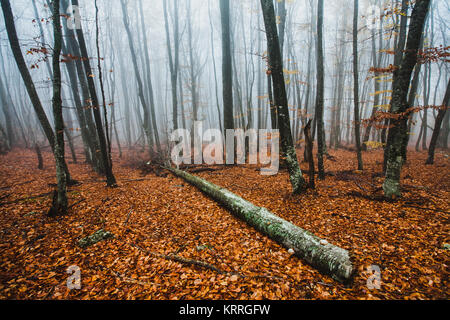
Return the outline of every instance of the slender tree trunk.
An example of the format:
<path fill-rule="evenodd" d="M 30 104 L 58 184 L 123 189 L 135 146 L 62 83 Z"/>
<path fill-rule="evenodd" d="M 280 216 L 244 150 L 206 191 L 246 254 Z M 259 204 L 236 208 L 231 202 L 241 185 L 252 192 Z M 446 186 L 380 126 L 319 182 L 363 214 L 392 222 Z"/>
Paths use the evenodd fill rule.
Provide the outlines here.
<path fill-rule="evenodd" d="M 428 124 L 428 108 L 430 92 L 431 80 L 431 68 L 429 63 L 425 67 L 424 88 L 424 106 L 422 124 L 423 129 L 422 142 L 422 150 L 427 150 Z"/>
<path fill-rule="evenodd" d="M 57 194 L 54 196 L 52 206 L 47 214 L 51 216 L 63 215 L 67 213 L 68 200 L 66 191 L 67 187 L 67 177 L 65 171 L 64 132 L 64 125 L 62 109 L 61 88 L 61 80 L 60 59 L 62 44 L 62 39 L 60 15 L 60 2 L 56 0 L 53 4 L 53 18 L 54 40 L 52 65 L 53 69 L 53 99 L 52 103 L 55 126 L 55 142 L 54 155 L 56 164 Z"/>
<path fill-rule="evenodd" d="M 104 113 L 103 114 L 104 118 L 105 132 L 106 142 L 108 161 L 108 166 L 111 171 L 112 169 L 111 146 L 111 140 L 109 130 L 109 126 L 108 119 L 106 102 L 104 86 L 103 80 L 103 76 L 101 64 L 101 58 L 99 42 L 99 34 L 98 13 L 99 9 L 98 8 L 97 0 L 94 1 L 96 14 L 95 15 L 96 37 L 97 62 L 98 73 L 103 109 Z"/>
<path fill-rule="evenodd" d="M 220 0 L 221 19 L 222 31 L 222 67 L 223 89 L 223 96 L 224 130 L 230 129 L 234 129 L 233 102 L 233 87 L 232 68 L 231 45 L 230 15 L 230 0 Z"/>
<path fill-rule="evenodd" d="M 170 37 L 168 17 L 167 6 L 168 0 L 163 1 L 164 16 L 166 36 L 167 47 L 169 60 L 169 67 L 171 78 L 172 99 L 173 109 L 172 108 L 173 115 L 173 128 L 174 130 L 178 129 L 178 109 L 177 86 L 178 69 L 179 59 L 179 44 L 178 17 L 178 10 L 177 1 L 175 0 L 173 2 L 175 14 L 174 21 L 175 24 L 174 29 L 174 47 L 175 51 L 173 55 L 172 54 L 171 42 Z"/>
<path fill-rule="evenodd" d="M 434 162 L 434 157 L 436 146 L 437 141 L 440 133 L 442 123 L 446 114 L 448 106 L 449 106 L 450 102 L 450 80 L 447 85 L 447 87 L 445 95 L 444 100 L 436 118 L 435 125 L 432 136 L 428 152 L 428 157 L 426 163 L 427 164 L 433 164 Z"/>
<path fill-rule="evenodd" d="M 381 59 L 381 54 L 379 53 L 377 57 L 376 43 L 375 30 L 372 30 L 372 55 L 373 65 L 376 70 L 380 67 Z M 373 126 L 374 122 L 370 121 L 368 124 L 364 134 L 362 146 L 363 150 L 367 150 L 367 144 L 366 144 L 369 140 L 370 136 Z M 380 100 L 380 95 L 377 94 L 374 97 L 374 102 L 373 107 L 370 118 L 373 119 L 376 114 Z M 375 93 L 379 91 L 380 89 L 379 81 L 376 79 L 380 73 L 376 72 L 374 74 L 375 79 L 374 80 L 374 87 Z M 382 35 L 380 35 L 380 41 L 379 50 L 381 50 L 382 40 Z"/>
<path fill-rule="evenodd" d="M 103 167 L 104 167 L 107 181 L 107 185 L 110 187 L 115 187 L 117 184 L 110 164 L 108 152 L 106 139 L 101 118 L 100 110 L 100 106 L 94 83 L 93 77 L 94 75 L 92 71 L 83 32 L 83 28 L 77 28 L 76 32 L 83 62 L 85 71 L 87 75 L 88 86 L 92 102 L 95 122 L 101 155 L 102 159 Z M 72 6 L 78 6 L 78 0 L 72 0 Z"/>
<path fill-rule="evenodd" d="M 0 101 L 2 105 L 2 110 L 4 114 L 6 127 L 6 132 L 8 143 L 8 150 L 9 150 L 14 146 L 15 142 L 15 137 L 13 127 L 13 123 L 11 115 L 11 110 L 9 110 L 13 107 L 8 101 L 6 93 L 5 86 L 2 82 L 2 80 L 0 77 Z"/>
<path fill-rule="evenodd" d="M 305 139 L 305 148 L 306 160 L 309 164 L 309 180 L 308 187 L 314 189 L 315 187 L 315 170 L 313 154 L 313 146 L 314 140 L 312 139 L 311 130 L 311 124 L 312 120 L 309 120 L 307 124 L 304 129 Z"/>
<path fill-rule="evenodd" d="M 18 68 L 23 80 L 32 104 L 45 135 L 53 151 L 55 150 L 55 136 L 52 128 L 43 108 L 27 66 L 23 57 L 16 31 L 13 14 L 9 0 L 0 0 L 4 16 L 5 24 L 11 48 Z M 68 182 L 71 182 L 69 171 L 65 162 L 63 164 L 66 177 Z"/>
<path fill-rule="evenodd" d="M 218 115 L 219 127 L 222 133 L 224 133 L 223 128 L 222 117 L 220 107 L 218 91 L 218 86 L 217 73 L 215 55 L 214 36 L 214 32 L 213 23 L 211 15 L 211 0 L 209 0 L 208 3 L 208 10 L 210 26 L 211 31 L 210 35 L 211 47 L 211 51 L 213 66 L 214 79 L 215 89 L 215 98 Z"/>
<path fill-rule="evenodd" d="M 149 96 L 150 109 L 151 123 L 157 150 L 159 154 L 162 154 L 162 150 L 158 130 L 158 126 L 156 116 L 153 87 L 151 74 L 150 64 L 149 51 L 146 34 L 147 30 L 145 23 L 144 14 L 142 4 L 142 0 L 139 1 L 141 23 L 143 38 L 144 38 L 143 42 L 144 46 L 144 54 L 146 69 L 146 74 L 147 84 L 149 92 L 148 96 Z"/>
<path fill-rule="evenodd" d="M 29 95 L 34 109 L 49 143 L 54 149 L 55 141 L 53 130 L 43 108 L 27 66 L 23 57 L 18 39 L 14 21 L 14 19 L 9 0 L 1 0 L 1 3 L 7 32 L 13 54 Z"/>
<path fill-rule="evenodd" d="M 358 0 L 354 0 L 354 5 L 353 28 L 353 63 L 354 85 L 354 110 L 355 132 L 356 149 L 358 165 L 358 170 L 363 170 L 363 165 L 361 148 L 360 133 L 360 125 L 359 102 L 359 79 L 358 56 L 358 20 L 359 4 Z"/>
<path fill-rule="evenodd" d="M 402 0 L 401 17 L 400 25 L 400 29 L 396 38 L 394 62 L 395 67 L 399 68 L 402 61 L 404 57 L 405 52 L 405 47 L 407 35 L 408 6 L 409 6 L 408 0 Z M 385 145 L 386 141 L 386 134 L 389 135 L 388 127 L 390 126 L 390 120 L 386 118 L 384 128 L 382 131 L 382 141 Z M 383 172 L 386 173 L 388 157 L 388 149 L 386 144 L 384 151 Z M 403 153 L 404 161 L 406 161 L 406 148 Z M 405 137 L 404 143 L 408 142 L 407 141 L 407 137 Z"/>
<path fill-rule="evenodd" d="M 272 0 L 261 0 L 261 5 L 263 12 L 268 45 L 269 61 L 269 68 L 272 77 L 274 92 L 274 101 L 278 112 L 282 151 L 287 165 L 294 195 L 305 191 L 306 184 L 299 166 L 295 149 L 292 138 L 290 124 L 288 104 L 285 85 L 282 60 L 278 38 L 275 15 L 273 4 Z"/>
<path fill-rule="evenodd" d="M 325 180 L 324 160 L 323 162 L 324 150 L 324 124 L 323 120 L 324 108 L 324 61 L 323 38 L 323 22 L 324 0 L 318 0 L 317 27 L 317 85 L 316 108 L 315 114 L 317 130 L 318 152 L 317 156 L 318 158 L 318 176 L 320 180 Z"/>

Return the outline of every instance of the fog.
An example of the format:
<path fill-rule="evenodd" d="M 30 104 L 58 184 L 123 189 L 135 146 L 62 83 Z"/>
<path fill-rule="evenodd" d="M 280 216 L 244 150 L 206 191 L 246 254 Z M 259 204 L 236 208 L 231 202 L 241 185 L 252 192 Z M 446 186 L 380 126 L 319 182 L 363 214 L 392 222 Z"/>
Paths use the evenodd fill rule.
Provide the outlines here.
<path fill-rule="evenodd" d="M 219 1 L 203 0 L 167 1 L 168 25 L 173 55 L 175 41 L 179 43 L 178 124 L 191 128 L 193 119 L 205 121 L 204 127 L 220 128 L 219 115 L 223 113 L 222 90 L 222 51 Z M 256 0 L 231 1 L 231 29 L 233 68 L 234 117 L 237 126 L 260 128 L 270 127 L 269 105 L 266 81 L 267 62 L 261 57 L 267 54 L 265 33 L 260 3 Z M 99 39 L 108 112 L 116 118 L 112 125 L 117 129 L 119 139 L 129 145 L 144 144 L 142 125 L 142 109 L 127 36 L 123 21 L 123 11 L 119 0 L 98 0 Z M 306 125 L 298 120 L 302 113 L 309 118 L 313 117 L 315 108 L 316 50 L 316 0 L 287 0 L 283 58 L 291 119 L 295 140 L 301 140 L 301 131 L 294 128 Z M 352 58 L 352 27 L 353 1 L 325 1 L 324 12 L 324 50 L 325 78 L 324 115 L 326 139 L 336 124 L 332 119 L 336 108 L 340 108 L 342 139 L 350 139 L 353 118 L 351 107 L 353 103 Z M 143 39 L 147 40 L 156 119 L 161 140 L 165 141 L 173 127 L 173 114 L 169 63 L 163 4 L 161 0 L 142 0 L 145 35 L 142 30 L 138 0 L 126 1 L 132 36 L 144 91 L 148 91 Z M 20 44 L 43 105 L 51 121 L 52 82 L 42 53 L 26 54 L 31 48 L 49 48 L 48 60 L 50 65 L 53 40 L 52 14 L 46 0 L 36 1 L 37 17 L 30 0 L 15 0 L 11 3 Z M 373 108 L 374 78 L 369 69 L 373 66 L 370 21 L 371 8 L 378 8 L 384 13 L 401 4 L 394 1 L 359 1 L 359 66 L 361 118 L 368 119 Z M 27 132 L 26 136 L 44 141 L 11 52 L 2 15 L 0 22 L 0 38 L 2 61 L 2 79 L 14 103 L 18 118 Z M 419 85 L 415 105 L 438 105 L 442 102 L 448 77 L 447 63 L 429 63 L 428 93 L 424 94 L 423 80 Z M 425 46 L 447 46 L 448 1 L 434 1 L 426 29 Z M 96 34 L 94 1 L 81 0 L 79 4 L 82 25 L 98 91 L 99 86 L 95 44 Z M 387 15 L 383 19 L 383 28 L 375 30 L 377 51 L 392 50 L 399 32 L 395 25 L 401 15 Z M 77 131 L 79 127 L 67 73 L 62 64 L 63 102 L 66 127 Z M 179 41 L 174 40 L 174 3 L 178 7 Z M 393 64 L 393 55 L 384 54 L 381 68 Z M 415 141 L 420 129 L 420 122 L 410 129 Z M 432 128 L 436 111 L 429 111 L 428 126 Z M 388 104 L 389 93 L 384 93 L 378 105 Z M 383 82 L 379 90 L 390 90 L 391 82 Z M 193 106 L 192 83 L 195 87 L 197 106 Z M 340 73 L 338 80 L 345 83 L 338 88 L 336 79 Z M 383 38 L 380 49 L 378 39 L 381 32 Z M 280 16 L 276 6 L 277 21 L 280 26 Z M 191 40 L 188 34 L 189 22 L 192 30 Z M 337 89 L 343 91 L 338 101 Z M 41 21 L 44 34 L 40 32 L 39 21 Z M 4 114 L 0 114 L 0 121 L 5 122 Z M 194 107 L 198 110 L 196 115 L 192 114 Z"/>

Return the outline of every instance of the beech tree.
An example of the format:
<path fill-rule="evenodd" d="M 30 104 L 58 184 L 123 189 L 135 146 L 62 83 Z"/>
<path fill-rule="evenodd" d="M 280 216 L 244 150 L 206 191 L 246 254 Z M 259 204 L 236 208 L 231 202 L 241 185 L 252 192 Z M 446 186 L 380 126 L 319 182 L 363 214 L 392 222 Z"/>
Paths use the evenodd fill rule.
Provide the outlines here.
<path fill-rule="evenodd" d="M 172 101 L 173 125 L 174 130 L 178 129 L 178 108 L 177 85 L 177 80 L 179 72 L 179 46 L 180 42 L 179 31 L 178 0 L 173 0 L 174 19 L 173 42 L 174 47 L 174 51 L 172 54 L 172 48 L 167 6 L 168 0 L 163 0 L 164 16 L 166 36 L 167 49 L 169 60 L 169 66 L 171 82 Z"/>
<path fill-rule="evenodd" d="M 363 166 L 361 146 L 360 127 L 360 122 L 359 99 L 359 78 L 358 55 L 358 20 L 359 4 L 358 0 L 354 0 L 353 30 L 353 63 L 354 85 L 354 113 L 355 131 L 356 149 L 358 165 L 358 170 L 363 170 Z"/>
<path fill-rule="evenodd" d="M 221 21 L 222 29 L 222 68 L 223 90 L 223 108 L 224 130 L 230 129 L 234 129 L 233 104 L 233 86 L 232 69 L 231 46 L 230 14 L 230 0 L 220 0 Z"/>
<path fill-rule="evenodd" d="M 66 188 L 67 190 L 67 178 L 65 170 L 64 135 L 64 123 L 62 110 L 61 89 L 61 79 L 60 58 L 62 47 L 62 36 L 60 16 L 60 1 L 54 1 L 53 6 L 53 15 L 54 43 L 52 63 L 53 73 L 53 95 L 52 106 L 55 125 L 55 143 L 54 154 L 56 165 L 57 191 L 53 199 L 53 203 L 49 211 L 49 216 L 53 216 L 66 214 L 68 203 Z"/>
<path fill-rule="evenodd" d="M 306 183 L 299 165 L 291 133 L 290 121 L 287 97 L 286 92 L 281 53 L 277 30 L 275 13 L 272 0 L 261 0 L 261 5 L 263 13 L 268 46 L 269 62 L 269 68 L 271 75 L 273 85 L 274 101 L 277 110 L 279 121 L 279 129 L 281 141 L 281 148 L 289 173 L 290 180 L 294 194 L 302 193 L 306 187 Z"/>
<path fill-rule="evenodd" d="M 403 164 L 402 149 L 405 139 L 404 137 L 407 133 L 407 118 L 403 113 L 408 113 L 409 106 L 407 102 L 408 90 L 410 85 L 412 72 L 417 62 L 417 56 L 430 4 L 430 0 L 417 0 L 412 13 L 405 53 L 401 63 L 398 69 L 394 71 L 393 90 L 391 106 L 391 113 L 398 116 L 392 119 L 393 126 L 389 131 L 387 143 L 387 157 L 386 176 L 383 185 L 384 194 L 386 198 L 394 198 L 401 195 L 400 186 L 400 175 Z"/>
<path fill-rule="evenodd" d="M 318 0 L 317 23 L 317 40 L 316 44 L 317 52 L 316 58 L 317 70 L 317 87 L 316 100 L 315 119 L 317 130 L 318 154 L 317 152 L 318 164 L 318 171 L 319 179 L 323 180 L 325 177 L 324 163 L 323 159 L 324 155 L 324 147 L 325 143 L 324 138 L 324 124 L 323 120 L 324 108 L 324 61 L 323 38 L 323 8 L 324 4 L 323 0 Z"/>

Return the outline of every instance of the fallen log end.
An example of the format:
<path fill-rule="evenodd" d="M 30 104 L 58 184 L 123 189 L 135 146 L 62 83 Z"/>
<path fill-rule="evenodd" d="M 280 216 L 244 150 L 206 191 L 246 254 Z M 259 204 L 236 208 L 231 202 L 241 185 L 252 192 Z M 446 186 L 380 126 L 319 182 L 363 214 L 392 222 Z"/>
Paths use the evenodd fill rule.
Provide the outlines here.
<path fill-rule="evenodd" d="M 100 229 L 93 234 L 87 237 L 80 239 L 78 242 L 79 247 L 84 248 L 88 247 L 101 241 L 114 237 L 114 235 L 110 232 L 103 229 Z"/>

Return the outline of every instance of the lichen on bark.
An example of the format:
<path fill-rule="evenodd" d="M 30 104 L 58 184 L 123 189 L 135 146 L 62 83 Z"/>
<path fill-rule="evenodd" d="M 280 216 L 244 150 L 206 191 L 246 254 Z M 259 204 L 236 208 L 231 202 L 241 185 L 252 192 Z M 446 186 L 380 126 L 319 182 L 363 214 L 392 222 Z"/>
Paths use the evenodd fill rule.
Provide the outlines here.
<path fill-rule="evenodd" d="M 114 236 L 111 232 L 110 232 L 103 229 L 100 229 L 93 234 L 87 237 L 83 238 L 79 240 L 78 244 L 81 248 L 85 248 L 104 240 L 115 237 Z"/>

